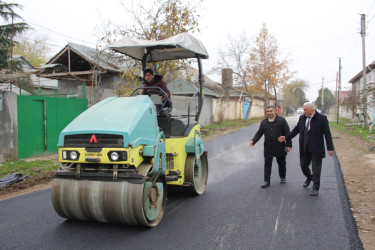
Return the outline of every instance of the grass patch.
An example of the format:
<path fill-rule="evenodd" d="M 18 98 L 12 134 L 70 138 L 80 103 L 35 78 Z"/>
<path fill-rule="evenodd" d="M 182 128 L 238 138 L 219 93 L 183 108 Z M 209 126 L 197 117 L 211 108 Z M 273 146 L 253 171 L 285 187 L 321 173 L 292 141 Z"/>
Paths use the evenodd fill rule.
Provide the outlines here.
<path fill-rule="evenodd" d="M 249 126 L 258 122 L 263 119 L 261 118 L 253 118 L 255 119 L 246 120 L 240 119 L 229 121 L 224 121 L 220 123 L 214 123 L 208 126 L 202 126 L 201 129 L 201 133 L 202 137 L 203 137 L 211 135 L 219 134 L 226 130 L 230 130 L 233 131 Z"/>
<path fill-rule="evenodd" d="M 343 118 L 339 118 L 338 123 L 335 121 L 331 121 L 330 123 L 330 127 L 339 131 L 341 131 L 349 135 L 361 138 L 362 139 L 371 143 L 375 144 L 375 135 L 374 131 L 371 135 L 369 128 L 368 127 L 364 127 L 361 125 L 354 125 L 352 120 Z"/>
<path fill-rule="evenodd" d="M 12 161 L 1 163 L 0 164 L 0 177 L 2 177 L 15 173 L 19 173 L 30 176 L 37 175 L 39 176 L 45 174 L 50 171 L 56 171 L 58 168 L 59 164 L 55 162 L 47 160 L 39 160 L 27 162 L 20 160 L 16 161 Z"/>

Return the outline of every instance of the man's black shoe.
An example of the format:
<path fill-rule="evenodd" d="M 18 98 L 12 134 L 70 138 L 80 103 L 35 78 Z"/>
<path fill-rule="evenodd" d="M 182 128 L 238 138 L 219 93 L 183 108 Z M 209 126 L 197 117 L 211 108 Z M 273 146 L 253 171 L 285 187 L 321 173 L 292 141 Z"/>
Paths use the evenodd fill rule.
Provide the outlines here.
<path fill-rule="evenodd" d="M 310 195 L 313 196 L 317 196 L 318 194 L 318 190 L 317 189 L 313 189 Z"/>
<path fill-rule="evenodd" d="M 261 186 L 261 188 L 266 188 L 270 186 L 270 183 L 268 182 L 264 182 Z"/>
<path fill-rule="evenodd" d="M 308 187 L 310 185 L 311 181 L 311 179 L 306 179 L 306 180 L 303 185 L 303 187 Z"/>
<path fill-rule="evenodd" d="M 285 184 L 286 183 L 286 179 L 284 178 L 280 178 L 280 182 L 281 184 Z"/>

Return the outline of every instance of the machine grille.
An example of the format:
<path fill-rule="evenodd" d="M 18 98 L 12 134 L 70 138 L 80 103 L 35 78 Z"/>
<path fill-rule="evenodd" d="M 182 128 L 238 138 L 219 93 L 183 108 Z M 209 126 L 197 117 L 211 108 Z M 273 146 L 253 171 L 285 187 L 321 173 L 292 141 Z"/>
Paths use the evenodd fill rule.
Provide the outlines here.
<path fill-rule="evenodd" d="M 64 138 L 64 147 L 91 147 L 95 148 L 110 147 L 124 147 L 124 140 L 122 135 L 104 134 L 76 134 L 74 135 L 66 135 Z"/>
<path fill-rule="evenodd" d="M 167 154 L 166 157 L 167 170 L 173 170 L 174 168 L 174 158 L 172 154 Z"/>

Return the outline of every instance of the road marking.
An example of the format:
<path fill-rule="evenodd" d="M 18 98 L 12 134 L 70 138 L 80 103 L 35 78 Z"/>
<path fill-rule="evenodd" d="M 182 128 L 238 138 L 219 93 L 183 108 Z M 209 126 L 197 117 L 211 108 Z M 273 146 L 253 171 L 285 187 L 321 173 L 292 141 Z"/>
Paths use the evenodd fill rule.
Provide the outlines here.
<path fill-rule="evenodd" d="M 283 206 L 284 200 L 284 196 L 281 201 L 278 213 L 276 220 L 274 231 L 274 235 L 276 235 L 278 231 L 279 220 L 280 214 Z"/>

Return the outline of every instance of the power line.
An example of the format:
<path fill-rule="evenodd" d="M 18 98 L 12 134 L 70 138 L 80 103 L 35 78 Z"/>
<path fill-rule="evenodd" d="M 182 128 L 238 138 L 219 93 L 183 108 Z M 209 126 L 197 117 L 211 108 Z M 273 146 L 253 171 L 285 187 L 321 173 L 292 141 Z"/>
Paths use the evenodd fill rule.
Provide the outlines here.
<path fill-rule="evenodd" d="M 356 35 L 357 33 L 352 34 L 340 37 L 335 38 L 328 40 L 321 41 L 307 44 L 299 45 L 291 47 L 281 48 L 279 49 L 290 49 L 304 47 L 312 46 L 314 45 L 326 43 L 342 39 L 346 38 L 350 36 Z"/>
<path fill-rule="evenodd" d="M 61 46 L 59 45 L 53 44 L 38 40 L 33 39 L 28 37 L 18 35 L 15 37 L 19 37 L 30 41 L 39 42 L 49 46 L 60 47 L 61 49 Z"/>
<path fill-rule="evenodd" d="M 307 84 L 310 86 L 319 85 L 323 84 L 321 82 L 316 82 L 318 83 Z M 336 82 L 336 80 L 332 80 L 328 81 L 324 81 L 324 83 L 327 83 Z"/>
<path fill-rule="evenodd" d="M 31 22 L 28 20 L 26 20 L 26 22 L 38 27 L 45 29 L 60 36 L 61 36 L 71 39 L 85 43 L 90 43 L 88 44 L 96 45 L 96 43 L 89 42 L 84 40 L 72 37 L 55 31 L 47 27 L 42 26 L 38 24 Z"/>
<path fill-rule="evenodd" d="M 349 61 L 349 59 L 356 46 L 360 36 L 358 36 L 349 54 L 346 58 L 345 61 L 344 65 L 341 67 L 345 67 L 346 65 Z"/>

